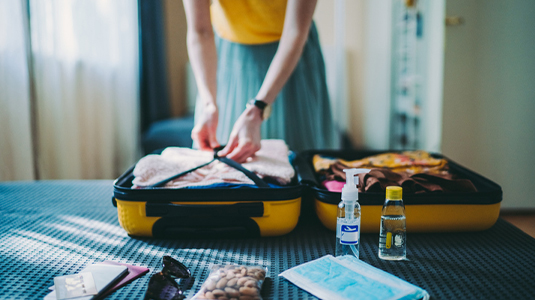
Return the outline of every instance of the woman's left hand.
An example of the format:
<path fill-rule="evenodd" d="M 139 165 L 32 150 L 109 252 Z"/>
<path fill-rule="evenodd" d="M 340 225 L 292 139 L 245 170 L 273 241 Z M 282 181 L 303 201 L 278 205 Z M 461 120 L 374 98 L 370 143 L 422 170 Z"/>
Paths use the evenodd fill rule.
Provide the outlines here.
<path fill-rule="evenodd" d="M 261 145 L 260 127 L 262 123 L 261 111 L 256 106 L 250 106 L 242 113 L 235 123 L 227 144 L 225 148 L 218 152 L 218 156 L 225 156 L 237 162 L 241 163 L 245 162 L 247 158 L 251 157 L 260 149 Z"/>

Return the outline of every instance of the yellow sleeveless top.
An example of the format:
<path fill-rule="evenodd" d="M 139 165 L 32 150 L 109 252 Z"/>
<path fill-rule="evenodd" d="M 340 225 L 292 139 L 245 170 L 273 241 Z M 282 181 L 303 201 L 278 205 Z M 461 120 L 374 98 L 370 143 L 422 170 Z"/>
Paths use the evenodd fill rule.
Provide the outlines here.
<path fill-rule="evenodd" d="M 211 17 L 212 23 L 218 35 L 223 38 L 237 43 L 248 44 L 261 44 L 268 43 L 280 40 L 284 23 L 287 0 L 213 0 L 211 6 Z"/>

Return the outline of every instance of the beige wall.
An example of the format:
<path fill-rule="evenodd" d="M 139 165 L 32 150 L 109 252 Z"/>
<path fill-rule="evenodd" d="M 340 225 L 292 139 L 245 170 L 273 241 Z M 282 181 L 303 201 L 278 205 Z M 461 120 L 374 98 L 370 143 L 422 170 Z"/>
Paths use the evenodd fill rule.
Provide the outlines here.
<path fill-rule="evenodd" d="M 355 146 L 363 146 L 364 142 L 363 137 L 363 109 L 364 90 L 363 85 L 364 63 L 363 59 L 364 55 L 364 35 L 365 9 L 366 1 L 345 0 L 345 39 L 347 70 L 347 86 L 348 107 L 347 111 L 348 129 L 348 135 Z M 323 47 L 334 47 L 335 42 L 334 38 L 335 32 L 335 0 L 319 0 L 314 15 L 314 19 L 318 28 L 321 43 Z"/>
<path fill-rule="evenodd" d="M 186 74 L 185 67 L 188 60 L 186 41 L 186 20 L 182 1 L 172 0 L 164 0 L 164 10 L 166 33 L 166 38 L 167 68 L 169 83 L 169 94 L 172 113 L 173 116 L 180 116 L 186 114 Z"/>
<path fill-rule="evenodd" d="M 364 120 L 363 116 L 364 108 L 364 67 L 365 63 L 364 58 L 366 54 L 364 45 L 365 9 L 365 1 L 351 1 L 346 1 L 346 38 L 348 75 L 348 110 L 349 114 L 348 123 L 348 133 L 351 140 L 356 147 L 364 147 Z"/>
<path fill-rule="evenodd" d="M 446 36 L 442 152 L 452 159 L 495 181 L 502 186 L 504 193 L 503 207 L 514 209 L 523 208 L 535 208 L 535 198 L 530 190 L 535 174 L 535 119 L 533 115 L 535 110 L 535 60 L 534 56 L 535 42 L 535 1 L 529 0 L 504 1 L 498 0 L 480 0 L 476 1 L 446 0 L 447 16 L 461 16 L 466 20 L 463 26 L 447 27 Z"/>

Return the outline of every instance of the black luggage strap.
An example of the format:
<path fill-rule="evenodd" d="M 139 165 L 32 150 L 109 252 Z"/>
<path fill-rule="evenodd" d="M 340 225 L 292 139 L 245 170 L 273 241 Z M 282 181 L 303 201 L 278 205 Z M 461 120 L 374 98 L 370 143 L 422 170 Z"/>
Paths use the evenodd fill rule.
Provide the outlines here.
<path fill-rule="evenodd" d="M 172 176 L 154 184 L 148 187 L 162 187 L 169 182 L 189 173 L 206 166 L 217 160 L 226 164 L 240 171 L 246 175 L 250 179 L 259 187 L 264 188 L 269 188 L 269 185 L 265 181 L 260 178 L 254 173 L 250 171 L 245 168 L 240 164 L 233 160 L 226 157 L 219 157 L 217 154 L 218 151 L 222 149 L 222 147 L 214 149 L 214 158 L 210 161 L 193 168 Z"/>
<path fill-rule="evenodd" d="M 226 157 L 217 157 L 217 155 L 215 159 L 216 159 L 242 172 L 243 173 L 250 179 L 259 187 L 265 188 L 269 188 L 269 186 L 264 180 L 260 178 L 254 173 L 245 168 L 240 164 L 233 160 Z"/>

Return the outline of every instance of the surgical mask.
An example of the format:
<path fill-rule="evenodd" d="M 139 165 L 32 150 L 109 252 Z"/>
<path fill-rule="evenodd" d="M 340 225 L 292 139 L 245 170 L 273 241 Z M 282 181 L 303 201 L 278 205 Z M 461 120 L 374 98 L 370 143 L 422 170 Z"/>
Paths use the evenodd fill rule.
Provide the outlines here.
<path fill-rule="evenodd" d="M 429 295 L 426 291 L 382 270 L 378 269 L 355 258 L 350 256 L 334 257 L 331 255 L 327 255 L 313 261 L 305 263 L 285 271 L 278 275 L 287 279 L 299 287 L 322 299 L 367 299 L 371 300 L 382 299 L 401 299 L 405 300 L 414 299 L 429 299 Z"/>

